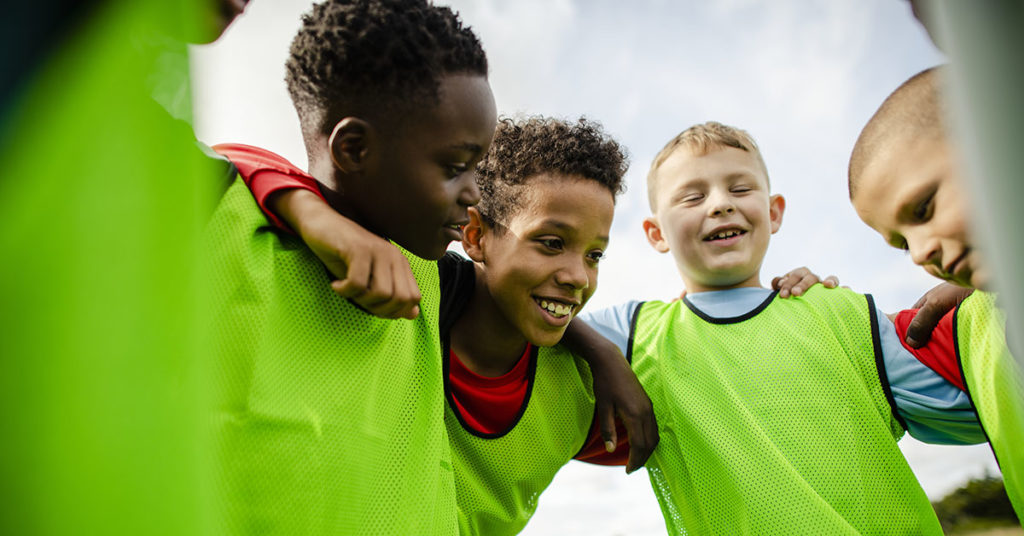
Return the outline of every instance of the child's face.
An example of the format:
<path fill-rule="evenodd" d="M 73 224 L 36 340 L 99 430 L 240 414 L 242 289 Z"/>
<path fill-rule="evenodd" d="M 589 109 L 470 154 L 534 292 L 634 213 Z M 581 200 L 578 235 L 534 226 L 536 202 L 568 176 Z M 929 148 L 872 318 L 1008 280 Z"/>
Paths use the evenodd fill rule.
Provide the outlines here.
<path fill-rule="evenodd" d="M 983 287 L 987 284 L 987 272 L 977 251 L 972 244 L 968 230 L 965 193 L 962 188 L 953 151 L 944 139 L 918 139 L 890 147 L 866 165 L 855 185 L 852 203 L 861 219 L 880 234 L 893 247 L 908 250 L 914 262 L 936 277 L 964 286 Z"/>
<path fill-rule="evenodd" d="M 373 201 L 364 218 L 376 229 L 420 257 L 431 259 L 441 258 L 451 241 L 460 239 L 459 227 L 468 221 L 467 208 L 479 202 L 480 193 L 475 181 L 474 167 L 490 146 L 496 123 L 496 108 L 488 82 L 483 76 L 453 75 L 443 79 L 440 88 L 440 103 L 436 106 L 410 115 L 406 126 L 402 127 L 398 135 L 380 141 L 381 150 L 371 155 L 363 179 L 373 185 Z"/>
<path fill-rule="evenodd" d="M 485 279 L 491 298 L 509 324 L 534 345 L 551 346 L 559 342 L 570 320 L 584 305 L 596 289 L 599 260 L 607 246 L 614 210 L 614 197 L 607 188 L 592 180 L 543 174 L 530 179 L 527 183 L 528 194 L 524 196 L 520 210 L 504 224 L 504 229 L 486 228 L 480 239 L 480 250 L 485 268 Z"/>
<path fill-rule="evenodd" d="M 760 286 L 759 270 L 771 236 L 781 225 L 784 201 L 780 196 L 769 194 L 767 177 L 757 157 L 749 152 L 731 147 L 715 148 L 705 155 L 697 155 L 687 148 L 682 147 L 668 157 L 657 171 L 655 215 L 645 220 L 644 225 L 650 243 L 660 252 L 672 252 L 688 292 L 696 292 L 748 286 Z"/>

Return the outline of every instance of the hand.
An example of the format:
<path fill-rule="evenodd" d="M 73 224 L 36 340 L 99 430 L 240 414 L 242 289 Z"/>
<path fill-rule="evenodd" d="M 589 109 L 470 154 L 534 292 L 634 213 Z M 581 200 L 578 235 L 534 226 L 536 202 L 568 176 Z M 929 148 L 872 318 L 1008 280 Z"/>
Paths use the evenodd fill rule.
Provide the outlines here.
<path fill-rule="evenodd" d="M 595 413 L 607 451 L 613 453 L 618 442 L 616 423 L 616 415 L 627 430 L 630 448 L 626 469 L 629 474 L 645 464 L 659 441 L 657 425 L 654 416 L 652 403 L 618 347 L 581 320 L 572 319 L 562 340 L 566 347 L 586 361 L 591 369 L 595 399 Z"/>
<path fill-rule="evenodd" d="M 612 452 L 618 443 L 616 428 L 616 416 L 621 421 L 627 432 L 630 450 L 626 467 L 626 474 L 631 473 L 645 464 L 659 441 L 657 426 L 651 401 L 620 351 L 612 345 L 615 350 L 615 359 L 601 359 L 601 365 L 591 367 L 595 400 L 595 412 L 607 451 Z"/>
<path fill-rule="evenodd" d="M 836 288 L 839 284 L 838 277 L 831 275 L 822 280 L 815 274 L 806 267 L 801 267 L 791 271 L 780 277 L 773 278 L 771 285 L 774 290 L 777 290 L 780 298 L 786 298 L 790 296 L 800 296 L 808 289 L 815 284 L 820 283 L 827 288 Z"/>
<path fill-rule="evenodd" d="M 906 334 L 905 341 L 913 348 L 919 348 L 928 342 L 934 329 L 945 314 L 956 307 L 975 290 L 948 283 L 943 283 L 927 291 L 912 307 L 919 310 L 909 325 Z"/>
<path fill-rule="evenodd" d="M 350 299 L 373 315 L 383 318 L 416 318 L 420 312 L 419 303 L 421 296 L 407 259 L 395 246 L 338 213 L 312 192 L 294 188 L 275 195 L 267 202 L 270 208 L 296 230 L 304 242 L 338 280 L 331 282 L 332 290 L 341 296 Z"/>

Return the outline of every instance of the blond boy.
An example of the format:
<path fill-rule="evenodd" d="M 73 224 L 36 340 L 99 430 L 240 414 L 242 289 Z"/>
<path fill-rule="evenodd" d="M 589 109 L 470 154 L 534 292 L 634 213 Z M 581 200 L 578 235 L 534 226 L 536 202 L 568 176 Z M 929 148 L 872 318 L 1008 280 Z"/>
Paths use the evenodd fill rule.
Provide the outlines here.
<path fill-rule="evenodd" d="M 965 396 L 902 349 L 891 324 L 874 306 L 870 296 L 815 286 L 799 297 L 783 300 L 761 285 L 760 269 L 771 235 L 780 229 L 786 201 L 770 192 L 767 170 L 754 141 L 744 131 L 712 122 L 691 127 L 672 140 L 655 159 L 647 180 L 653 215 L 643 222 L 647 238 L 655 250 L 672 253 L 688 293 L 682 301 L 631 303 L 585 318 L 623 348 L 655 406 L 661 442 L 647 464 L 670 534 L 941 534 L 938 520 L 895 442 L 907 431 L 927 441 L 953 443 L 977 441 L 976 425 Z"/>

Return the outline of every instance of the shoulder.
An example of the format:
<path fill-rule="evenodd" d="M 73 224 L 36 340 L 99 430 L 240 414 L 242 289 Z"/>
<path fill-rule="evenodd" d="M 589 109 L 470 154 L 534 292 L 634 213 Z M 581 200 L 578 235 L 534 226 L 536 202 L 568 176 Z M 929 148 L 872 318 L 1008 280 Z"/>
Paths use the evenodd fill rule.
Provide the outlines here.
<path fill-rule="evenodd" d="M 248 180 L 254 175 L 261 172 L 270 171 L 277 172 L 282 174 L 309 177 L 306 172 L 283 157 L 269 150 L 254 146 L 237 143 L 215 144 L 212 149 L 230 160 L 238 169 L 244 179 Z"/>

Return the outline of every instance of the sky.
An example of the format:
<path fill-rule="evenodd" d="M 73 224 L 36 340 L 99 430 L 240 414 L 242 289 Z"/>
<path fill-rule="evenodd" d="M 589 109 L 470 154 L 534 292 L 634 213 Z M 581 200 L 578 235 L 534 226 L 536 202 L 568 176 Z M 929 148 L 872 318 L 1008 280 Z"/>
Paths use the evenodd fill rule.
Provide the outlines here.
<path fill-rule="evenodd" d="M 672 258 L 653 251 L 643 236 L 641 222 L 649 213 L 644 182 L 651 159 L 669 139 L 692 124 L 712 120 L 744 128 L 759 142 L 774 190 L 788 202 L 780 232 L 774 235 L 762 271 L 763 283 L 798 266 L 807 266 L 822 276 L 833 274 L 852 289 L 872 294 L 885 312 L 908 307 L 937 282 L 861 223 L 848 201 L 845 175 L 849 154 L 860 130 L 891 90 L 918 71 L 945 61 L 902 0 L 717 0 L 713 2 L 578 0 L 443 0 L 436 3 L 453 7 L 479 36 L 489 57 L 491 84 L 500 115 L 537 114 L 572 119 L 583 116 L 603 124 L 607 132 L 627 148 L 632 165 L 625 179 L 629 190 L 619 198 L 607 255 L 601 264 L 598 289 L 587 308 L 599 308 L 631 299 L 669 299 L 683 289 Z M 284 63 L 301 14 L 312 5 L 306 0 L 255 0 L 218 42 L 192 50 L 197 135 L 206 143 L 241 142 L 272 149 L 302 167 L 307 165 L 298 122 L 284 85 Z M 627 477 L 617 468 L 594 467 L 574 462 L 565 467 L 541 498 L 537 514 L 523 534 L 663 535 L 660 512 L 643 470 Z M 927 446 L 907 437 L 900 443 L 924 488 L 934 500 L 973 477 L 999 473 L 988 446 L 954 447 Z"/>

